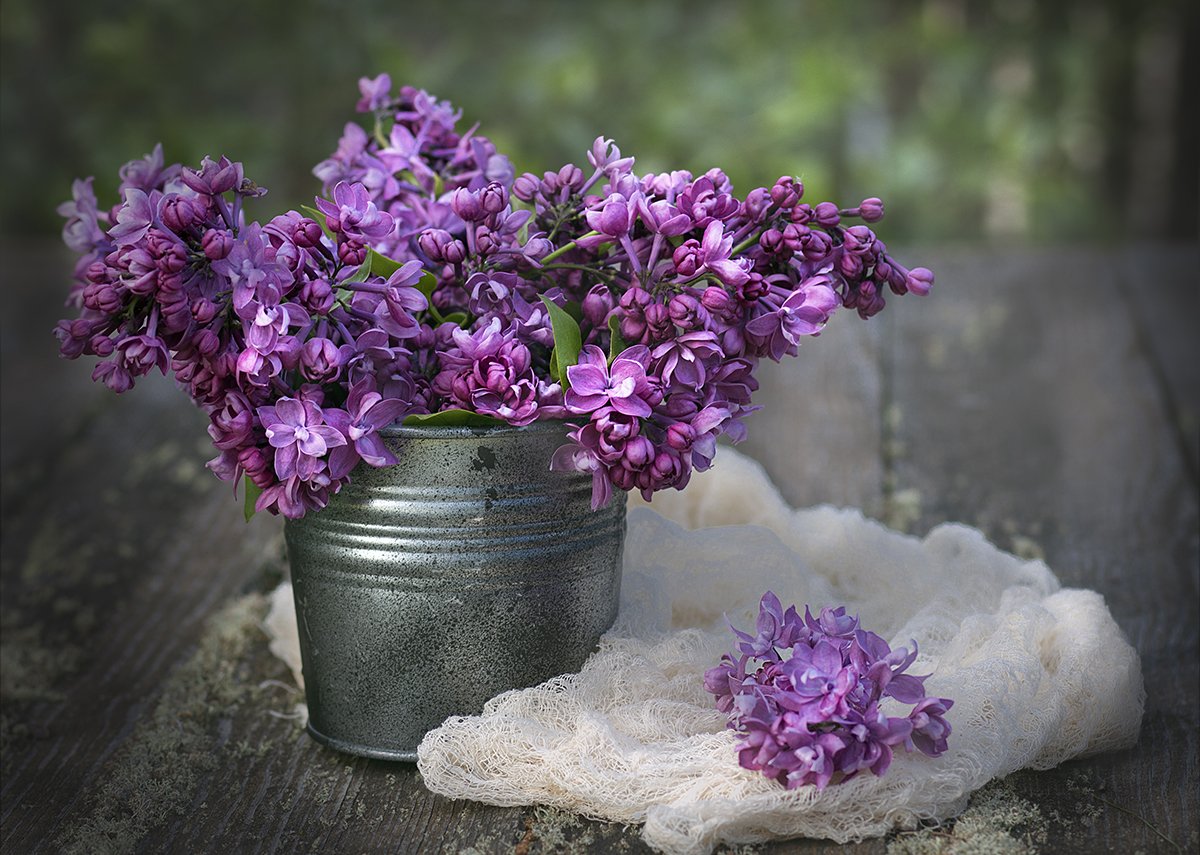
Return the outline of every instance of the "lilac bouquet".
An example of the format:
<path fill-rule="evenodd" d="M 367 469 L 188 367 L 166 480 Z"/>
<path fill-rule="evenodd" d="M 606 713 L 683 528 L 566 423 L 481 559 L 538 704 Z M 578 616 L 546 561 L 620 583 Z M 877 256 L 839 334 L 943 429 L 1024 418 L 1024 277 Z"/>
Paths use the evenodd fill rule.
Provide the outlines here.
<path fill-rule="evenodd" d="M 716 697 L 716 707 L 730 716 L 729 727 L 739 732 L 738 755 L 742 767 L 760 772 L 790 789 L 813 783 L 818 789 L 848 780 L 864 770 L 883 776 L 898 745 L 933 757 L 945 752 L 951 727 L 944 717 L 954 701 L 926 696 L 923 683 L 927 677 L 904 673 L 917 657 L 917 646 L 892 650 L 882 637 L 860 628 L 857 618 L 846 615 L 845 608 L 823 608 L 815 619 L 806 605 L 803 620 L 792 605 L 785 611 L 776 595 L 768 591 L 762 598 L 755 637 L 731 627 L 740 640 L 739 653 L 724 654 L 720 664 L 705 673 L 705 688 Z M 880 706 L 897 703 L 914 705 L 905 717 L 888 716 Z"/>
<path fill-rule="evenodd" d="M 738 198 L 722 170 L 634 175 L 632 159 L 601 137 L 587 154 L 588 169 L 569 164 L 549 173 L 516 175 L 508 159 L 473 128 L 461 134 L 453 107 L 409 86 L 394 94 L 387 75 L 362 80 L 358 109 L 372 118 L 369 130 L 350 122 L 333 154 L 313 170 L 325 187 L 315 205 L 248 222 L 246 204 L 267 192 L 245 176 L 241 163 L 206 158 L 197 169 L 165 164 L 161 147 L 120 170 L 120 202 L 101 210 L 89 179 L 74 182 L 73 200 L 62 205 L 65 243 L 81 255 L 69 301 L 80 313 L 55 328 L 64 357 L 99 356 L 93 378 L 122 393 L 152 369 L 169 373 L 210 418 L 209 432 L 219 455 L 208 465 L 220 479 L 246 483 L 248 508 L 296 517 L 325 506 L 360 464 L 378 467 L 396 462 L 378 432 L 390 424 L 523 426 L 544 418 L 564 420 L 564 444 L 547 465 L 592 474 L 594 508 L 607 503 L 613 488 L 651 492 L 686 486 L 692 471 L 710 467 L 719 435 L 743 438 L 759 359 L 791 355 L 841 307 L 867 318 L 884 308 L 885 292 L 927 294 L 934 278 L 927 269 L 900 266 L 868 226 L 884 214 L 878 198 L 845 209 L 827 201 L 809 205 L 800 181 L 786 177 Z"/>

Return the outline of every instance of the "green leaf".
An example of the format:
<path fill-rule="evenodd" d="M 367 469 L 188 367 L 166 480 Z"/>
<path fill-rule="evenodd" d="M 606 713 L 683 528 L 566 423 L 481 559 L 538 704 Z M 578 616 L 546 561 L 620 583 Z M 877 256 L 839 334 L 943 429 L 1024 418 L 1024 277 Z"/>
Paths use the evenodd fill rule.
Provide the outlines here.
<path fill-rule="evenodd" d="M 336 243 L 336 238 L 328 226 L 325 215 L 314 207 L 301 205 L 299 209 L 316 221 L 328 237 Z"/>
<path fill-rule="evenodd" d="M 243 479 L 245 493 L 244 502 L 244 519 L 248 523 L 256 513 L 256 503 L 262 491 L 247 475 Z"/>
<path fill-rule="evenodd" d="M 582 339 L 579 323 L 567 312 L 544 295 L 540 299 L 546 307 L 551 320 L 554 342 L 554 350 L 552 356 L 552 362 L 558 373 L 557 379 L 562 383 L 564 390 L 570 386 L 567 377 L 567 369 L 577 363 L 582 346 Z"/>
<path fill-rule="evenodd" d="M 608 361 L 610 365 L 617 356 L 629 347 L 620 332 L 620 326 L 618 316 L 614 314 L 609 319 L 608 326 L 611 334 Z"/>
<path fill-rule="evenodd" d="M 443 318 L 443 322 L 449 322 L 457 324 L 461 327 L 465 327 L 469 316 L 464 312 L 460 311 L 456 311 L 446 314 Z"/>
<path fill-rule="evenodd" d="M 432 295 L 438 284 L 438 278 L 428 270 L 424 271 L 414 287 L 426 296 L 432 306 Z"/>
<path fill-rule="evenodd" d="M 433 427 L 465 426 L 478 427 L 491 427 L 508 425 L 507 423 L 494 417 L 460 409 L 449 409 L 430 414 L 414 414 L 406 417 L 402 424 L 406 426 Z"/>
<path fill-rule="evenodd" d="M 368 254 L 367 260 L 371 275 L 378 275 L 386 279 L 401 267 L 401 263 L 379 253 L 372 249 L 368 249 Z"/>
<path fill-rule="evenodd" d="M 362 263 L 354 274 L 341 282 L 340 284 L 365 282 L 372 274 L 370 260 L 369 258 Z"/>

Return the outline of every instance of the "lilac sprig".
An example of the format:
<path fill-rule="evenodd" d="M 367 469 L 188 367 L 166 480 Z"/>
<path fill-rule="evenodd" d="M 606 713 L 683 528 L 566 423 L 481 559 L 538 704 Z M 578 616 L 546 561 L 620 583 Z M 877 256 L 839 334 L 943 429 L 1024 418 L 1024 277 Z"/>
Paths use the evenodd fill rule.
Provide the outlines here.
<path fill-rule="evenodd" d="M 716 707 L 729 715 L 729 727 L 738 733 L 737 756 L 741 767 L 756 770 L 789 789 L 811 784 L 819 788 L 847 781 L 866 769 L 880 777 L 887 771 L 897 747 L 935 757 L 946 751 L 951 727 L 945 716 L 954 701 L 926 696 L 923 683 L 927 677 L 905 673 L 917 657 L 917 646 L 893 650 L 882 637 L 860 628 L 857 618 L 846 615 L 845 607 L 823 607 L 815 618 L 806 605 L 803 619 L 792 605 L 785 611 L 776 595 L 769 591 L 762 597 L 755 635 L 731 628 L 740 641 L 737 651 L 723 656 L 720 664 L 705 673 L 705 689 L 716 697 Z M 914 705 L 906 716 L 888 716 L 897 703 Z"/>

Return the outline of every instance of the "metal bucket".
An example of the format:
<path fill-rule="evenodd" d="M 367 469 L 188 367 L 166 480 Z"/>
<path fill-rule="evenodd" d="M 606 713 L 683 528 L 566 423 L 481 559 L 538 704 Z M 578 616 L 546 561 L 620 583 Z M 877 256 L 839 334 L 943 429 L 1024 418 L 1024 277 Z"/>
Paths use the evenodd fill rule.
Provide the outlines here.
<path fill-rule="evenodd" d="M 563 423 L 539 422 L 524 428 L 391 428 L 380 432 L 400 464 L 380 469 L 362 467 L 325 509 L 284 526 L 297 613 L 311 736 L 334 749 L 369 757 L 415 762 L 420 739 L 450 716 L 479 713 L 487 700 L 507 690 L 537 684 L 553 676 L 578 670 L 617 615 L 625 528 L 625 493 L 616 490 L 610 505 L 596 512 L 590 510 L 591 475 L 548 471 L 551 455 L 566 440 Z"/>

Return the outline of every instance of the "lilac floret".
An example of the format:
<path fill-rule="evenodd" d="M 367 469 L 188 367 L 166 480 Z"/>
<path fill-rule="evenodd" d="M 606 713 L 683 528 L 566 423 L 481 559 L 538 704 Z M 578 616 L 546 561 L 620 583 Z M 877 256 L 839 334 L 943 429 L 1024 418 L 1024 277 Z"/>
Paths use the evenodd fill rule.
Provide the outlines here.
<path fill-rule="evenodd" d="M 580 414 L 591 413 L 605 406 L 610 406 L 618 412 L 631 416 L 648 417 L 652 411 L 651 399 L 653 392 L 646 374 L 649 353 L 646 347 L 630 348 L 620 355 L 609 368 L 604 352 L 594 345 L 586 345 L 580 355 L 578 364 L 566 369 L 570 387 L 564 396 L 564 402 L 569 412 Z"/>

